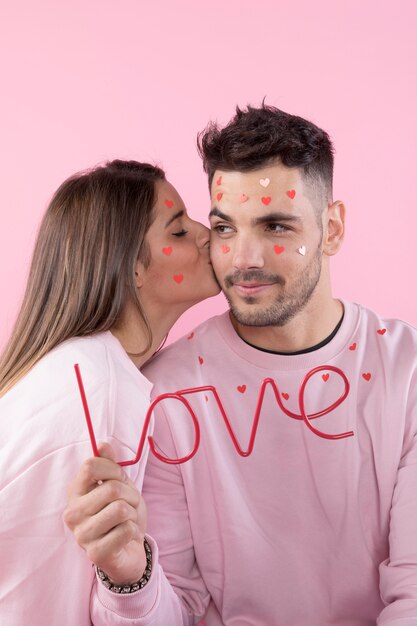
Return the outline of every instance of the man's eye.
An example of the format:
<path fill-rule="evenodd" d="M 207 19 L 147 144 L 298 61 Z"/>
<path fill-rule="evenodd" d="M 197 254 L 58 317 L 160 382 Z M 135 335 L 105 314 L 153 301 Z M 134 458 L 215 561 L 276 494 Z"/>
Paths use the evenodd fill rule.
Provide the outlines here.
<path fill-rule="evenodd" d="M 268 229 L 274 233 L 280 233 L 285 232 L 290 230 L 288 226 L 281 224 L 277 223 L 267 224 L 267 229 Z"/>
<path fill-rule="evenodd" d="M 220 234 L 224 234 L 232 232 L 232 228 L 230 226 L 222 224 L 220 224 L 213 226 L 212 229 L 213 230 Z"/>
<path fill-rule="evenodd" d="M 177 237 L 181 237 L 187 234 L 188 231 L 187 231 L 183 229 L 182 230 L 174 233 L 172 233 L 172 235 Z"/>

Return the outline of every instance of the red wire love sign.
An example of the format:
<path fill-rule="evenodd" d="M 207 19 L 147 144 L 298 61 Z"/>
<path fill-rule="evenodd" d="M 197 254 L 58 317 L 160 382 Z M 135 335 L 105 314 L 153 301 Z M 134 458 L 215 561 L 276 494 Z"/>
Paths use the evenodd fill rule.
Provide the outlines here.
<path fill-rule="evenodd" d="M 147 411 L 136 456 L 133 460 L 117 462 L 122 466 L 132 465 L 138 462 L 141 458 L 153 410 L 156 405 L 164 399 L 171 398 L 178 400 L 185 406 L 189 413 L 194 425 L 195 439 L 193 448 L 188 455 L 175 459 L 164 456 L 158 452 L 152 435 L 147 435 L 150 449 L 157 459 L 165 463 L 172 464 L 178 464 L 185 463 L 193 457 L 198 449 L 200 441 L 200 428 L 198 420 L 190 404 L 183 396 L 203 392 L 212 392 L 234 446 L 238 454 L 243 457 L 247 457 L 252 453 L 266 389 L 269 384 L 274 392 L 277 403 L 284 414 L 291 418 L 304 421 L 305 425 L 317 436 L 330 440 L 336 440 L 354 436 L 353 430 L 335 434 L 326 433 L 314 427 L 310 420 L 318 418 L 330 413 L 343 403 L 349 393 L 350 385 L 345 373 L 339 368 L 328 365 L 314 368 L 308 372 L 301 383 L 298 396 L 300 412 L 299 414 L 289 411 L 282 402 L 277 384 L 270 377 L 263 380 L 260 390 L 247 451 L 242 450 L 240 446 L 224 408 L 216 388 L 212 385 L 196 387 L 180 390 L 174 393 L 163 393 L 153 400 Z M 321 371 L 333 371 L 342 378 L 344 385 L 344 390 L 341 396 L 333 403 L 325 409 L 309 415 L 305 412 L 305 392 L 306 386 L 311 377 Z M 74 366 L 94 456 L 99 456 L 94 430 L 79 366 L 77 363 Z"/>

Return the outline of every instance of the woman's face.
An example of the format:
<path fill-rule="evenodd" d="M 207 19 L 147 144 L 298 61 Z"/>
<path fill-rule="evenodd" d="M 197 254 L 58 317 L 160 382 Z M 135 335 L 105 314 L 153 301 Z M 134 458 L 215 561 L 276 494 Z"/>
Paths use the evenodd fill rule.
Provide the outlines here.
<path fill-rule="evenodd" d="M 158 181 L 156 185 L 157 198 L 154 210 L 154 220 L 147 233 L 146 240 L 149 246 L 151 259 L 148 267 L 141 269 L 142 284 L 140 290 L 141 295 L 156 303 L 171 306 L 179 305 L 183 310 L 202 300 L 215 295 L 220 291 L 211 266 L 209 255 L 210 230 L 203 225 L 191 219 L 187 214 L 183 201 L 173 186 L 168 181 Z"/>

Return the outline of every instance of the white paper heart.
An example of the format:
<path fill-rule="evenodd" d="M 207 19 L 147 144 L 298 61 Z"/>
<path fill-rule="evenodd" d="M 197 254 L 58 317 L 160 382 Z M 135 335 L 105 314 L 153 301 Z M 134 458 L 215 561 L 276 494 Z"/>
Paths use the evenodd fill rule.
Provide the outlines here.
<path fill-rule="evenodd" d="M 304 257 L 306 253 L 306 246 L 304 245 L 302 246 L 298 249 L 299 254 L 303 255 Z"/>

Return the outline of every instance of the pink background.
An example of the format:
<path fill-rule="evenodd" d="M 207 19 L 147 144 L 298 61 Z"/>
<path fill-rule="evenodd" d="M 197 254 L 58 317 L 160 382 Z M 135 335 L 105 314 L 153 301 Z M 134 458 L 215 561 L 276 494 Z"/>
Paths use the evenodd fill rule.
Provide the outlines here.
<path fill-rule="evenodd" d="M 403 318 L 417 326 L 416 270 L 417 122 L 417 2 L 404 0 L 388 3 L 377 0 L 222 0 L 179 0 L 175 1 L 111 0 L 18 0 L 0 3 L 0 66 L 1 88 L 0 113 L 1 162 L 0 249 L 0 348 L 9 334 L 22 293 L 37 227 L 49 198 L 65 177 L 80 169 L 113 157 L 159 161 L 186 201 L 191 215 L 205 222 L 209 206 L 206 182 L 195 148 L 195 134 L 212 118 L 225 122 L 232 116 L 235 104 L 259 104 L 265 95 L 268 103 L 310 119 L 330 132 L 336 146 L 335 197 L 345 201 L 348 209 L 347 238 L 342 251 L 333 262 L 334 295 L 362 302 L 383 314 Z M 221 295 L 187 313 L 172 332 L 171 341 L 202 318 L 225 309 L 226 303 Z"/>

